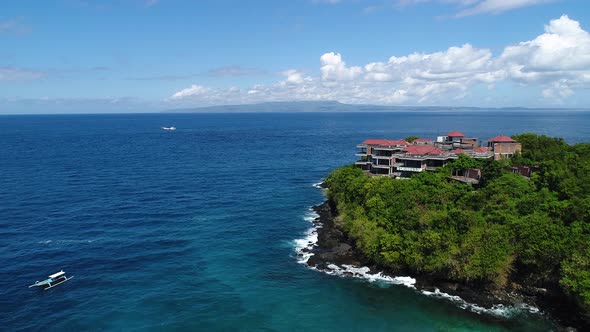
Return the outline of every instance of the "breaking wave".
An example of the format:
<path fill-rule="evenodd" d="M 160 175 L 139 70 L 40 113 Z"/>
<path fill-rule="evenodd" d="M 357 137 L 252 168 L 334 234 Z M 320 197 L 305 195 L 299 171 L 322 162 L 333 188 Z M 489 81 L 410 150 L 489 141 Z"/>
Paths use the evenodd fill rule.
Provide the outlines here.
<path fill-rule="evenodd" d="M 422 290 L 421 293 L 428 296 L 440 298 L 453 302 L 459 307 L 463 309 L 469 310 L 475 313 L 480 314 L 484 313 L 499 317 L 509 318 L 515 315 L 523 312 L 527 312 L 535 314 L 540 313 L 540 309 L 525 303 L 520 303 L 514 306 L 510 305 L 497 304 L 492 306 L 491 308 L 486 308 L 466 301 L 458 296 L 445 293 L 436 288 L 435 291 Z"/>
<path fill-rule="evenodd" d="M 317 244 L 318 240 L 318 230 L 323 225 L 314 223 L 314 220 L 318 218 L 319 216 L 311 207 L 308 213 L 302 218 L 307 221 L 313 225 L 313 227 L 307 230 L 305 234 L 304 238 L 294 240 L 295 250 L 297 254 L 297 258 L 298 262 L 302 264 L 306 264 L 309 259 L 314 254 L 310 251 Z"/>
<path fill-rule="evenodd" d="M 415 288 L 416 279 L 409 277 L 404 276 L 392 277 L 386 275 L 381 272 L 375 273 L 374 274 L 370 273 L 370 268 L 366 267 L 357 267 L 350 265 L 343 264 L 342 267 L 334 264 L 329 264 L 328 266 L 329 270 L 322 271 L 328 274 L 341 276 L 346 277 L 352 277 L 364 279 L 370 282 L 381 282 L 394 284 L 399 285 L 403 285 L 410 288 Z"/>

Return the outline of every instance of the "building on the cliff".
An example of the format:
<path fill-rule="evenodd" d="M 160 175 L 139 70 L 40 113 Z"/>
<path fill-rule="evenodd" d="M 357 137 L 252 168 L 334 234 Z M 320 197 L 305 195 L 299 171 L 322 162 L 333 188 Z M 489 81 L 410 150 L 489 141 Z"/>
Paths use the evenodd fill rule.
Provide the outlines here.
<path fill-rule="evenodd" d="M 498 136 L 488 140 L 488 147 L 494 154 L 494 159 L 499 160 L 503 158 L 508 158 L 512 157 L 516 153 L 522 151 L 522 145 L 518 142 L 511 138 L 503 135 Z"/>
<path fill-rule="evenodd" d="M 393 155 L 411 144 L 403 140 L 368 139 L 356 146 L 358 149 L 355 155 L 362 158 L 354 163 L 364 170 L 369 171 L 374 174 L 383 175 L 390 175 L 395 165 L 395 159 Z"/>
<path fill-rule="evenodd" d="M 511 157 L 516 151 L 520 151 L 520 144 L 505 136 L 499 136 L 489 140 L 487 148 L 479 146 L 477 138 L 466 138 L 462 132 L 453 131 L 444 136 L 440 136 L 435 140 L 424 138 L 419 138 L 410 143 L 404 140 L 369 139 L 357 145 L 357 151 L 355 155 L 361 158 L 355 162 L 357 166 L 373 175 L 388 176 L 399 178 L 408 178 L 415 174 L 426 171 L 433 171 L 458 158 L 461 153 L 479 159 L 485 159 Z"/>

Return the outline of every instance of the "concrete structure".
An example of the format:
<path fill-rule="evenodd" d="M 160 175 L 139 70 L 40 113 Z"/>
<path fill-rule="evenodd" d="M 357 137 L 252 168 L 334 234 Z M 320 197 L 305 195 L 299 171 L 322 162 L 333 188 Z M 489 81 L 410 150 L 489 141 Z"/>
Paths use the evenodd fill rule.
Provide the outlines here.
<path fill-rule="evenodd" d="M 479 147 L 477 138 L 466 138 L 462 132 L 453 131 L 444 136 L 439 136 L 436 141 L 431 139 L 423 138 L 416 139 L 411 143 L 401 140 L 369 139 L 358 145 L 356 155 L 361 158 L 354 163 L 359 167 L 373 175 L 388 176 L 399 178 L 408 178 L 415 174 L 425 171 L 433 171 L 458 158 L 461 153 L 479 159 L 485 159 L 511 157 L 515 151 L 520 151 L 520 144 L 505 136 L 499 136 L 489 140 L 487 147 Z M 470 175 L 464 178 L 474 179 Z"/>
<path fill-rule="evenodd" d="M 493 151 L 495 160 L 499 160 L 505 158 L 509 158 L 513 156 L 517 152 L 522 152 L 522 145 L 516 141 L 509 137 L 502 135 L 499 136 L 495 137 L 488 140 L 488 148 Z"/>
<path fill-rule="evenodd" d="M 355 164 L 365 170 L 369 171 L 374 174 L 383 175 L 389 175 L 393 172 L 395 161 L 394 154 L 400 151 L 411 144 L 403 140 L 393 140 L 369 139 L 356 146 L 358 151 L 354 154 L 362 158 L 356 161 Z"/>

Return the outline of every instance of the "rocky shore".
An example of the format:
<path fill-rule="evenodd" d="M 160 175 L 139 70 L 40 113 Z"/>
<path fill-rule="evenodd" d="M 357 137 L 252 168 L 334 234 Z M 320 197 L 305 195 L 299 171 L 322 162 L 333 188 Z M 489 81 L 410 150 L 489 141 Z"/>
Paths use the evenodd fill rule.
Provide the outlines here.
<path fill-rule="evenodd" d="M 501 312 L 503 308 L 511 307 L 520 308 L 534 313 L 540 310 L 544 316 L 554 322 L 556 331 L 577 331 L 590 330 L 590 326 L 583 318 L 578 316 L 572 306 L 562 302 L 562 298 L 550 290 L 520 285 L 513 283 L 509 288 L 500 290 L 493 290 L 431 277 L 427 275 L 419 275 L 409 279 L 413 280 L 410 286 L 422 293 L 433 296 L 445 297 L 462 307 L 477 313 L 488 312 L 493 314 L 482 318 L 498 321 L 510 325 L 509 320 L 493 313 Z M 333 203 L 329 201 L 312 208 L 320 216 L 313 221 L 317 231 L 317 243 L 301 250 L 300 255 L 310 256 L 306 263 L 310 267 L 330 273 L 337 269 L 345 275 L 355 275 L 354 269 L 339 269 L 343 267 L 367 267 L 372 275 L 386 276 L 409 275 L 406 271 L 391 271 L 376 265 L 359 251 L 355 247 L 354 241 L 348 237 L 338 223 L 337 211 Z"/>

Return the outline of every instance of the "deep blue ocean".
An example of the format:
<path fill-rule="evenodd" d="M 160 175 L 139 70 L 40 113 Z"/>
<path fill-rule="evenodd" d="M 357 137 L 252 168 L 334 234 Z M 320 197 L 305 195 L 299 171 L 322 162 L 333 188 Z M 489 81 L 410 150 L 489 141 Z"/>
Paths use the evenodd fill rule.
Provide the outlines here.
<path fill-rule="evenodd" d="M 336 167 L 354 162 L 355 145 L 368 138 L 401 138 L 411 135 L 434 137 L 455 129 L 480 139 L 526 132 L 562 137 L 569 143 L 590 141 L 590 111 L 539 111 L 481 110 L 377 113 L 164 114 L 0 116 L 0 330 L 11 331 L 373 331 L 539 331 L 552 329 L 544 315 L 515 310 L 508 318 L 470 312 L 445 299 L 426 296 L 408 287 L 324 274 L 299 263 L 295 253 L 295 240 L 306 237 L 310 207 L 324 200 L 321 190 L 313 186 Z M 46 291 L 26 287 L 61 269 L 76 277 L 62 285 Z M 163 131 L 161 126 L 177 126 L 177 131 Z"/>

